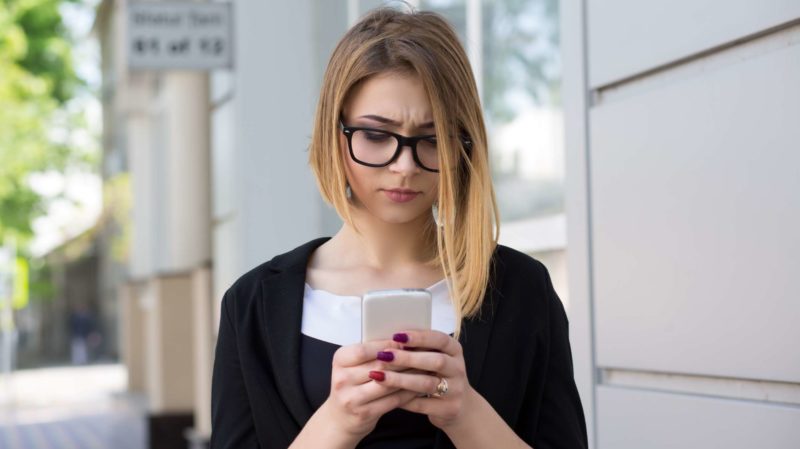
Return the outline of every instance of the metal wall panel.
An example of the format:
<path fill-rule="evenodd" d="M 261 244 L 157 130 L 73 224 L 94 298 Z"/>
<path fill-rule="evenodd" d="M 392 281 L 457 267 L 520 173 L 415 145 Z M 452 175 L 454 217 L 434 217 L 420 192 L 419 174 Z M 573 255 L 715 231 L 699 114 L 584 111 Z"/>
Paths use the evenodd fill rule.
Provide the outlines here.
<path fill-rule="evenodd" d="M 747 449 L 758 448 L 781 449 L 796 449 L 800 438 L 800 408 L 788 406 L 675 394 L 600 386 L 597 393 L 599 415 L 598 448 L 603 449 L 643 449 L 708 448 Z"/>
<path fill-rule="evenodd" d="M 800 359 L 797 355 L 800 309 L 800 182 L 800 46 L 794 41 L 765 53 L 698 72 L 693 76 L 677 78 L 597 106 L 590 112 L 590 131 L 597 359 L 599 366 L 753 379 L 800 382 Z"/>
<path fill-rule="evenodd" d="M 671 62 L 793 20 L 800 19 L 800 1 L 794 0 L 664 0 L 652 1 L 630 0 L 588 0 L 588 21 L 589 69 L 590 85 L 595 88 Z"/>

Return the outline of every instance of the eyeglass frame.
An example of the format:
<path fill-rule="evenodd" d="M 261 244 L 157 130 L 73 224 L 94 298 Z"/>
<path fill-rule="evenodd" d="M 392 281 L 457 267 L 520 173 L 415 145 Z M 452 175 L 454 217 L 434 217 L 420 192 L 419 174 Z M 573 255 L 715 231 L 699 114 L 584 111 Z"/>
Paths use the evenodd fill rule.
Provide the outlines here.
<path fill-rule="evenodd" d="M 437 138 L 436 134 L 430 135 L 406 136 L 383 129 L 367 127 L 347 126 L 340 120 L 339 122 L 341 131 L 345 134 L 348 144 L 348 149 L 351 157 L 355 162 L 366 166 L 378 168 L 387 166 L 394 162 L 399 156 L 405 146 L 409 146 L 412 151 L 412 155 L 413 159 L 417 165 L 424 170 L 432 172 L 439 173 L 439 169 L 432 169 L 423 165 L 420 160 L 417 151 L 417 143 L 421 140 L 433 138 Z M 355 131 L 369 131 L 382 133 L 394 137 L 398 144 L 394 153 L 387 163 L 380 164 L 374 164 L 365 162 L 360 160 L 355 156 L 352 144 L 352 136 Z M 471 140 L 465 136 L 460 136 L 462 142 L 467 149 L 468 155 L 470 154 L 472 146 Z"/>

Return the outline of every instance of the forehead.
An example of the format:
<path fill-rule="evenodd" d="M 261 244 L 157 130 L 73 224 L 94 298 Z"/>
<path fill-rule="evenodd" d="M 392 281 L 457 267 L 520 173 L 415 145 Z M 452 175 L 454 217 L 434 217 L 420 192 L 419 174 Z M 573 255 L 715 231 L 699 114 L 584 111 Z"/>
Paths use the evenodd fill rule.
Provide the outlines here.
<path fill-rule="evenodd" d="M 432 114 L 430 102 L 421 79 L 416 74 L 401 74 L 392 72 L 372 76 L 358 84 L 350 94 L 345 105 L 345 112 L 350 119 L 369 114 L 382 116 L 407 125 L 424 123 L 432 120 Z"/>

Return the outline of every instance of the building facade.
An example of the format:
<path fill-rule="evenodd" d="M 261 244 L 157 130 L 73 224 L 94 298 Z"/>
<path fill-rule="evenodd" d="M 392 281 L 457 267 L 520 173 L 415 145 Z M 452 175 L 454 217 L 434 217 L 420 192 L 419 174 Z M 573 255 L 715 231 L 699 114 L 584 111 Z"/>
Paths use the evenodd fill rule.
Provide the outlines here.
<path fill-rule="evenodd" d="M 800 240 L 795 230 L 800 224 L 799 128 L 800 108 L 800 3 L 792 1 L 656 1 L 562 1 L 565 118 L 567 146 L 567 200 L 571 335 L 578 381 L 591 424 L 593 447 L 607 448 L 746 447 L 793 448 L 800 439 L 800 357 L 797 350 L 800 285 L 798 281 Z"/>
<path fill-rule="evenodd" d="M 791 343 L 800 340 L 794 321 L 800 315 L 797 252 L 800 242 L 791 230 L 800 227 L 797 131 L 800 67 L 798 2 L 697 1 L 439 0 L 409 3 L 442 13 L 453 23 L 471 58 L 487 115 L 494 177 L 502 214 L 501 242 L 535 256 L 547 265 L 569 314 L 575 369 L 594 449 L 741 446 L 788 448 L 800 438 L 795 423 L 800 417 L 800 360 Z M 130 174 L 133 202 L 128 281 L 120 287 L 121 350 L 129 371 L 129 387 L 148 396 L 152 444 L 183 437 L 183 429 L 191 426 L 190 439 L 200 446 L 210 433 L 210 375 L 221 297 L 234 280 L 251 268 L 314 237 L 336 233 L 342 221 L 320 198 L 306 158 L 322 72 L 335 43 L 359 15 L 384 2 L 308 0 L 281 2 L 238 1 L 233 3 L 233 68 L 213 71 L 134 71 L 126 68 L 126 0 L 106 0 L 100 4 L 96 26 L 103 46 L 106 157 L 119 159 Z"/>

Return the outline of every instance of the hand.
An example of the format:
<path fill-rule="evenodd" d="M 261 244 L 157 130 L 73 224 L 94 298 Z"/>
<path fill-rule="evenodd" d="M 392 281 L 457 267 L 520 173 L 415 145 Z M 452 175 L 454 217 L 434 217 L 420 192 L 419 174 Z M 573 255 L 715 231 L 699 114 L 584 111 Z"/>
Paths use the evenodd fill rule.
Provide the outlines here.
<path fill-rule="evenodd" d="M 388 411 L 404 405 L 415 397 L 416 393 L 387 385 L 374 379 L 382 376 L 376 372 L 385 368 L 384 363 L 376 359 L 377 353 L 385 349 L 398 350 L 403 346 L 399 343 L 388 340 L 381 340 L 344 346 L 337 350 L 333 357 L 330 395 L 323 406 L 336 425 L 354 439 L 359 440 L 373 430 L 379 418 Z"/>
<path fill-rule="evenodd" d="M 414 392 L 415 397 L 400 407 L 406 410 L 426 414 L 433 425 L 443 430 L 456 425 L 468 409 L 467 404 L 476 393 L 468 383 L 462 348 L 458 341 L 446 334 L 438 331 L 408 331 L 395 335 L 395 340 L 404 344 L 404 349 L 392 349 L 388 347 L 382 351 L 381 359 L 385 361 L 384 369 L 388 369 L 385 374 L 384 386 Z M 447 393 L 437 396 L 437 389 L 443 379 L 447 382 Z M 415 371 L 403 371 L 410 368 Z"/>

